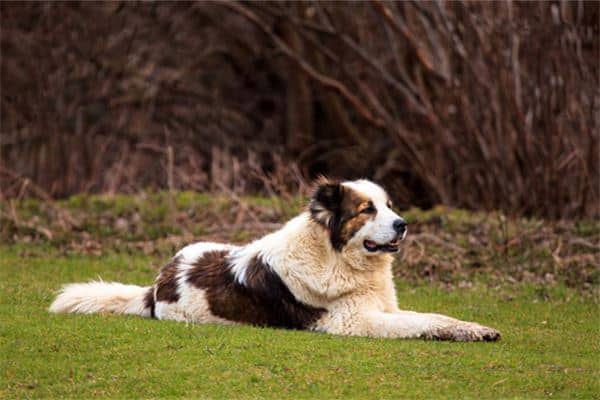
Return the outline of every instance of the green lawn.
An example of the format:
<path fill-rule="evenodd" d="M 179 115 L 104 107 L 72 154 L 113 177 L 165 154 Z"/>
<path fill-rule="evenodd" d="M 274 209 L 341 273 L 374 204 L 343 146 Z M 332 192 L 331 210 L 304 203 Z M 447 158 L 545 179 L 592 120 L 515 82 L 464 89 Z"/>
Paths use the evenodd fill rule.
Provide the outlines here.
<path fill-rule="evenodd" d="M 439 285 L 412 285 L 398 281 L 401 307 L 424 311 L 435 311 L 492 326 L 503 332 L 502 341 L 497 343 L 456 343 L 335 337 L 323 334 L 244 327 L 205 326 L 121 316 L 93 315 L 51 315 L 46 311 L 55 291 L 63 283 L 101 278 L 129 283 L 150 284 L 164 258 L 131 251 L 112 252 L 102 255 L 64 253 L 47 244 L 0 246 L 0 313 L 1 369 L 0 398 L 93 397 L 145 398 L 175 396 L 201 398 L 405 398 L 598 398 L 600 391 L 600 316 L 597 300 L 561 285 L 547 286 L 522 283 L 491 288 L 481 282 L 468 289 L 442 290 Z"/>

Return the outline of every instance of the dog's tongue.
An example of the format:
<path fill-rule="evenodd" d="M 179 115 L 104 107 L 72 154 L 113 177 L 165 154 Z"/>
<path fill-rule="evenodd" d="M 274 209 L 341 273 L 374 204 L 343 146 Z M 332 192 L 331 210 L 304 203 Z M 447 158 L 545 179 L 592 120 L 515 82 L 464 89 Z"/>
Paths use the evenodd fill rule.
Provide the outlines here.
<path fill-rule="evenodd" d="M 365 240 L 364 243 L 366 247 L 370 250 L 377 250 L 378 246 L 379 245 L 375 242 L 370 240 Z"/>

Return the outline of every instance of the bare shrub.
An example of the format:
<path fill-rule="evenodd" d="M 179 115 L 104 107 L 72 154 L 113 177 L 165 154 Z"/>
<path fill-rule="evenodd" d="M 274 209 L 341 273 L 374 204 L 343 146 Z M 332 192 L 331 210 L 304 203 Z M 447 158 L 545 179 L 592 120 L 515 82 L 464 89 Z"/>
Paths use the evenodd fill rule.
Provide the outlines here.
<path fill-rule="evenodd" d="M 303 189 L 306 180 L 320 173 L 346 177 L 370 176 L 388 186 L 400 205 L 430 206 L 439 203 L 476 209 L 499 209 L 516 214 L 533 214 L 555 218 L 600 215 L 599 130 L 599 2 L 386 2 L 376 1 L 355 3 L 304 2 L 210 3 L 1 3 L 2 46 L 1 151 L 5 173 L 1 174 L 4 196 L 15 196 L 22 187 L 9 180 L 15 173 L 28 178 L 55 197 L 82 191 L 131 191 L 168 187 L 167 147 L 174 149 L 172 186 L 176 189 L 283 192 Z"/>

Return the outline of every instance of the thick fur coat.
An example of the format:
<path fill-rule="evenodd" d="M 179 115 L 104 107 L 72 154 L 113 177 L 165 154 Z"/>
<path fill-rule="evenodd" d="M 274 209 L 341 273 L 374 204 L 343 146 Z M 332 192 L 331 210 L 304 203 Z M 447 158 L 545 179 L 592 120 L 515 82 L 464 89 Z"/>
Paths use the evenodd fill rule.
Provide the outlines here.
<path fill-rule="evenodd" d="M 159 319 L 200 323 L 243 324 L 319 331 L 333 334 L 391 338 L 419 338 L 464 341 L 494 341 L 500 339 L 500 333 L 491 328 L 441 315 L 399 310 L 392 274 L 393 255 L 407 232 L 406 222 L 392 210 L 390 199 L 382 188 L 367 180 L 336 182 L 322 180 L 318 184 L 307 210 L 291 220 L 280 229 L 244 246 L 205 242 L 196 243 L 183 248 L 161 271 L 153 285 L 145 287 L 115 283 L 95 282 L 66 285 L 50 307 L 51 312 L 95 313 L 105 312 L 137 315 Z"/>

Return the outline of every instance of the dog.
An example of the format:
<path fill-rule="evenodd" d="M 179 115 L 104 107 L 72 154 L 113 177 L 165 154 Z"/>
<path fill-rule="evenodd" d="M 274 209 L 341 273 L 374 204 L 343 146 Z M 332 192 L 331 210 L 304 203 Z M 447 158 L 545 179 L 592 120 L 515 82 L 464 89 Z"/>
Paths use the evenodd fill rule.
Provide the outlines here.
<path fill-rule="evenodd" d="M 78 283 L 65 285 L 50 307 L 51 312 L 132 314 L 150 318 L 198 323 L 238 324 L 316 331 L 339 335 L 363 336 L 377 338 L 416 338 L 459 341 L 495 341 L 500 339 L 500 333 L 494 329 L 442 315 L 399 310 L 392 273 L 393 257 L 407 233 L 407 222 L 394 212 L 388 194 L 379 186 L 369 180 L 337 181 L 322 178 L 317 184 L 306 210 L 285 224 L 281 229 L 243 246 L 208 242 L 195 243 L 181 249 L 160 272 L 153 285 L 148 287 L 102 282 Z"/>

